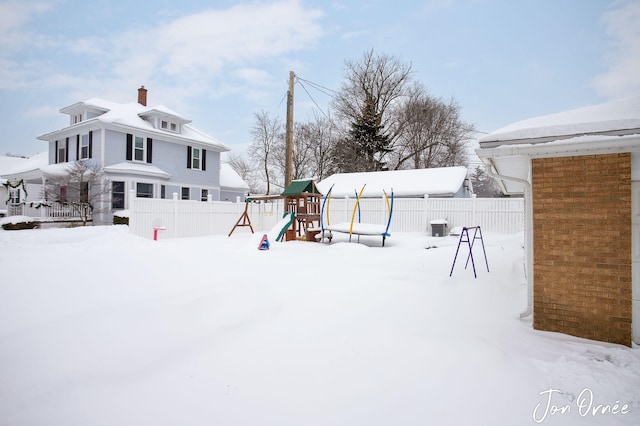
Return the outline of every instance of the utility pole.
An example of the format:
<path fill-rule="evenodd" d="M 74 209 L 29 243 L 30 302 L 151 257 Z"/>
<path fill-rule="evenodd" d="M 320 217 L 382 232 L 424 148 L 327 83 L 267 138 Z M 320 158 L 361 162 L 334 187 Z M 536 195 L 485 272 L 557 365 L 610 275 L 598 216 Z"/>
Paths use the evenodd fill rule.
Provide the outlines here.
<path fill-rule="evenodd" d="M 285 176 L 285 188 L 288 187 L 292 180 L 293 134 L 293 111 L 294 89 L 294 81 L 295 75 L 293 71 L 290 71 L 289 78 L 289 88 L 287 98 L 286 130 L 286 153 Z"/>

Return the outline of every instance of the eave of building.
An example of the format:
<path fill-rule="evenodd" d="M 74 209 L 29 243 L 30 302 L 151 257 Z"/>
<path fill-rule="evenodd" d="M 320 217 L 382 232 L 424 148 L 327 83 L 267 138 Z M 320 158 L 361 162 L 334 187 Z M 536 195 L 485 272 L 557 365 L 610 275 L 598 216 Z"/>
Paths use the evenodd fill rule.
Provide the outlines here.
<path fill-rule="evenodd" d="M 85 102 L 77 102 L 77 103 L 60 109 L 59 112 L 70 115 L 76 114 L 84 112 L 89 111 L 97 113 L 105 113 L 111 110 L 109 108 L 88 104 Z"/>
<path fill-rule="evenodd" d="M 512 139 L 505 139 L 483 140 L 479 142 L 480 148 L 493 148 L 508 145 L 533 145 L 542 144 L 562 140 L 572 139 L 585 136 L 620 136 L 640 134 L 640 128 L 630 128 L 626 129 L 622 129 L 588 132 L 583 132 L 572 134 L 561 134 L 530 138 Z"/>
<path fill-rule="evenodd" d="M 184 125 L 192 122 L 192 120 L 185 118 L 174 113 L 155 108 L 153 108 L 139 114 L 137 114 L 141 117 L 153 117 L 175 122 Z"/>
<path fill-rule="evenodd" d="M 572 156 L 621 153 L 628 152 L 640 152 L 640 131 L 635 134 L 615 136 L 598 135 L 582 136 L 567 139 L 555 140 L 551 142 L 532 144 L 507 144 L 492 148 L 478 148 L 476 153 L 484 164 L 498 174 L 503 176 L 526 180 L 530 181 L 530 163 L 532 158 L 545 158 L 563 156 Z M 522 194 L 525 189 L 523 185 L 510 181 L 498 180 L 501 190 L 507 194 Z"/>
<path fill-rule="evenodd" d="M 183 137 L 178 134 L 166 131 L 155 129 L 149 125 L 149 129 L 116 122 L 104 122 L 97 117 L 70 126 L 65 128 L 38 136 L 37 139 L 49 142 L 75 136 L 80 133 L 99 130 L 106 129 L 127 133 L 135 133 L 145 137 L 158 138 L 162 140 L 186 146 L 191 145 L 201 146 L 209 150 L 217 152 L 224 152 L 231 150 L 221 142 L 213 140 L 208 136 L 196 129 L 187 125 L 183 125 L 186 129 L 202 137 L 202 139 L 196 139 Z"/>

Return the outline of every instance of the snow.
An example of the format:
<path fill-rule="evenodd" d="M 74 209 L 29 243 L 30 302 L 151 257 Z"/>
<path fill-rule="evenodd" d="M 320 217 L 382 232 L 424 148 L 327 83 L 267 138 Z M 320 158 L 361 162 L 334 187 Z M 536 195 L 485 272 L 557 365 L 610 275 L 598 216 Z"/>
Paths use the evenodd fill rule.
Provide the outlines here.
<path fill-rule="evenodd" d="M 629 129 L 640 129 L 640 96 L 634 96 L 606 102 L 601 104 L 583 107 L 562 112 L 528 119 L 514 123 L 493 132 L 479 139 L 481 145 L 486 142 L 542 138 L 558 136 L 580 135 L 586 133 L 605 132 Z"/>
<path fill-rule="evenodd" d="M 531 320 L 518 319 L 526 303 L 526 285 L 523 270 L 523 235 L 484 234 L 490 273 L 485 269 L 481 251 L 474 250 L 479 278 L 458 259 L 452 278 L 449 274 L 458 238 L 396 233 L 382 249 L 378 237 L 361 237 L 361 244 L 346 243 L 347 235 L 336 234 L 331 244 L 300 242 L 272 243 L 270 251 L 257 250 L 262 233 L 250 234 L 248 229 L 237 230 L 233 235 L 154 241 L 131 236 L 126 226 L 0 231 L 0 424 L 5 425 L 358 425 L 420 425 L 431 424 L 522 425 L 543 419 L 548 394 L 557 410 L 550 410 L 542 425 L 636 425 L 640 423 L 640 350 L 532 329 Z M 612 412 L 584 413 L 589 394 L 593 396 L 592 409 L 598 404 L 610 405 Z"/>
<path fill-rule="evenodd" d="M 204 144 L 209 148 L 221 152 L 230 150 L 222 142 L 202 132 L 188 124 L 182 124 L 182 128 L 181 133 L 177 133 L 160 129 L 154 128 L 152 124 L 142 118 L 142 116 L 156 113 L 173 116 L 177 120 L 183 123 L 191 122 L 163 105 L 152 107 L 144 106 L 136 102 L 122 103 L 118 103 L 98 98 L 93 98 L 61 109 L 61 112 L 71 114 L 75 111 L 81 111 L 86 109 L 93 110 L 97 110 L 102 114 L 90 120 L 96 120 L 106 124 L 122 125 L 134 128 L 148 132 L 159 133 L 171 138 L 189 139 Z M 48 134 L 44 134 L 37 138 L 45 140 Z"/>
<path fill-rule="evenodd" d="M 48 164 L 48 151 L 44 151 L 27 158 L 20 158 L 0 156 L 0 176 L 7 176 L 9 175 L 37 170 L 41 167 Z"/>
<path fill-rule="evenodd" d="M 376 235 L 381 236 L 385 233 L 386 229 L 386 225 L 373 224 L 365 223 L 360 223 L 356 222 L 352 224 L 351 222 L 344 222 L 326 226 L 325 229 L 330 231 L 346 233 L 350 233 L 350 231 L 355 235 Z"/>
<path fill-rule="evenodd" d="M 238 173 L 227 163 L 221 161 L 220 166 L 220 184 L 221 188 L 228 189 L 236 189 L 245 192 L 249 190 L 249 186 L 244 181 Z"/>
<path fill-rule="evenodd" d="M 138 174 L 158 177 L 167 179 L 171 177 L 171 175 L 163 170 L 155 166 L 147 164 L 142 164 L 131 162 L 123 162 L 112 165 L 107 166 L 103 168 L 104 171 L 110 173 Z"/>
<path fill-rule="evenodd" d="M 337 173 L 317 183 L 317 187 L 325 195 L 333 184 L 332 197 L 355 197 L 355 193 L 359 191 L 366 184 L 362 197 L 382 197 L 385 190 L 389 195 L 392 188 L 395 196 L 402 197 L 432 195 L 453 195 L 462 187 L 468 170 L 464 167 L 445 167 L 439 168 L 387 171 L 352 173 Z"/>
<path fill-rule="evenodd" d="M 34 219 L 28 216 L 20 215 L 14 215 L 9 217 L 1 218 L 0 221 L 0 226 L 7 224 L 11 224 L 15 225 L 21 223 L 30 223 L 34 221 Z"/>

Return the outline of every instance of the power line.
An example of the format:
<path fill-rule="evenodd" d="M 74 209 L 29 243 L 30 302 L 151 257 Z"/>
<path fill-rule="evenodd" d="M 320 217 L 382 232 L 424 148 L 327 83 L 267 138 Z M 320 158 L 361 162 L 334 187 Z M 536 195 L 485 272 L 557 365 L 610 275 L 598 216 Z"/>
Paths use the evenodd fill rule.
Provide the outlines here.
<path fill-rule="evenodd" d="M 314 104 L 327 119 L 330 120 L 330 118 L 318 104 L 315 100 L 311 95 L 305 86 L 300 80 L 299 83 L 301 87 L 302 87 L 309 97 Z"/>
<path fill-rule="evenodd" d="M 317 90 L 323 93 L 328 96 L 332 97 L 338 93 L 338 92 L 335 91 L 319 84 L 310 81 L 296 76 L 297 80 L 300 81 L 304 82 L 308 84 Z"/>

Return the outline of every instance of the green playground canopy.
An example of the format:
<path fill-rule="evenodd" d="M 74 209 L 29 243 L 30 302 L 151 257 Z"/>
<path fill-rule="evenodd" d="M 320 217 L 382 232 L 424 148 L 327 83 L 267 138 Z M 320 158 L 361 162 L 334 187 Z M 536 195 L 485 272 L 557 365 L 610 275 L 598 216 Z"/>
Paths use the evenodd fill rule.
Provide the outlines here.
<path fill-rule="evenodd" d="M 292 181 L 288 187 L 281 194 L 281 196 L 295 196 L 300 195 L 305 192 L 315 194 L 321 194 L 316 186 L 315 182 L 311 179 L 305 180 L 296 180 Z"/>

